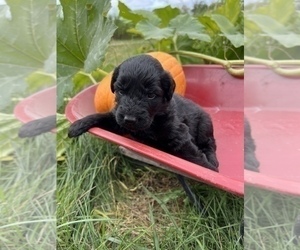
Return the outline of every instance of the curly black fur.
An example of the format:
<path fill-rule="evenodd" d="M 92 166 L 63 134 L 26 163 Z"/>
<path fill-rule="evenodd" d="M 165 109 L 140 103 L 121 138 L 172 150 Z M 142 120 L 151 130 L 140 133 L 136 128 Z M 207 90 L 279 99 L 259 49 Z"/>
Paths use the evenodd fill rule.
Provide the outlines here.
<path fill-rule="evenodd" d="M 148 55 L 139 55 L 126 60 L 114 70 L 111 83 L 111 90 L 115 93 L 116 99 L 116 107 L 110 112 L 93 114 L 76 121 L 70 126 L 68 136 L 71 137 L 76 137 L 86 132 L 91 128 L 96 127 L 102 128 L 121 135 L 130 135 L 136 140 L 215 171 L 218 171 L 218 161 L 216 155 L 216 145 L 213 133 L 213 125 L 210 116 L 196 104 L 189 100 L 174 94 L 175 82 L 168 72 L 163 69 L 159 61 Z M 200 212 L 204 212 L 203 206 L 192 191 L 186 182 L 184 177 L 177 174 L 178 179 L 191 201 Z"/>
<path fill-rule="evenodd" d="M 70 126 L 68 136 L 71 137 L 76 137 L 86 132 L 91 128 L 95 127 L 99 127 L 121 135 L 129 134 L 136 140 L 215 171 L 218 171 L 218 161 L 216 155 L 216 145 L 213 133 L 213 125 L 210 116 L 200 107 L 191 101 L 180 96 L 174 93 L 175 85 L 174 81 L 170 74 L 163 69 L 159 61 L 148 55 L 140 55 L 128 59 L 115 69 L 112 77 L 111 86 L 111 90 L 115 93 L 116 99 L 116 106 L 111 112 L 102 114 L 101 113 L 93 114 L 76 121 Z"/>

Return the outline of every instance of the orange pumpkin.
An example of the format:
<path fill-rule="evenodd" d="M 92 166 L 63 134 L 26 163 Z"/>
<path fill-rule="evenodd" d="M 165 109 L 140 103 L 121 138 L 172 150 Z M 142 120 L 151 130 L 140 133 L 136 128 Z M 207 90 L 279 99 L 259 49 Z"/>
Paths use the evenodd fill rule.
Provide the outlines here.
<path fill-rule="evenodd" d="M 152 52 L 148 54 L 159 60 L 163 68 L 170 73 L 174 80 L 176 85 L 175 89 L 175 93 L 182 95 L 184 95 L 186 87 L 186 82 L 184 73 L 181 65 L 176 58 L 166 53 L 162 52 Z M 111 92 L 110 83 L 111 85 L 112 72 L 106 76 L 102 79 L 97 88 L 94 99 L 94 104 L 97 112 L 103 113 L 108 112 L 112 110 L 115 104 L 114 100 L 115 98 L 114 94 Z"/>

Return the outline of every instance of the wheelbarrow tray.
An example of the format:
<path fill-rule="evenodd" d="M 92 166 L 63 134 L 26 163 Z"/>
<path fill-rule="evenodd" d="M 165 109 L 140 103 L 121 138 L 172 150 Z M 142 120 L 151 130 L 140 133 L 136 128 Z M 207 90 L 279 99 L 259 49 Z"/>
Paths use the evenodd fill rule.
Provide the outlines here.
<path fill-rule="evenodd" d="M 251 126 L 252 133 L 256 146 L 256 154 L 257 158 L 260 163 L 260 173 L 245 170 L 245 184 L 261 188 L 291 195 L 300 195 L 300 96 L 300 82 L 299 78 L 289 78 L 281 76 L 277 74 L 267 67 L 255 65 L 249 65 L 245 67 L 245 115 L 248 119 Z"/>
<path fill-rule="evenodd" d="M 56 113 L 56 86 L 53 86 L 40 91 L 25 98 L 16 105 L 14 109 L 14 114 L 17 119 L 24 123 L 30 122 L 30 121 L 46 117 L 51 115 L 55 115 Z"/>
<path fill-rule="evenodd" d="M 219 173 L 210 170 L 149 146 L 99 128 L 91 128 L 89 132 L 108 141 L 126 148 L 138 155 L 156 162 L 160 165 L 159 166 L 170 171 L 210 185 L 234 194 L 242 196 L 244 192 L 243 159 L 243 120 L 244 116 L 243 111 L 243 79 L 234 77 L 227 73 L 222 67 L 215 65 L 189 65 L 184 67 L 187 83 L 186 97 L 194 101 L 200 105 L 211 115 L 214 126 L 214 132 L 217 144 L 217 156 L 220 162 Z M 94 96 L 97 86 L 93 85 L 85 89 L 74 97 L 67 105 L 65 112 L 67 118 L 71 123 L 88 115 L 96 112 L 94 106 Z"/>

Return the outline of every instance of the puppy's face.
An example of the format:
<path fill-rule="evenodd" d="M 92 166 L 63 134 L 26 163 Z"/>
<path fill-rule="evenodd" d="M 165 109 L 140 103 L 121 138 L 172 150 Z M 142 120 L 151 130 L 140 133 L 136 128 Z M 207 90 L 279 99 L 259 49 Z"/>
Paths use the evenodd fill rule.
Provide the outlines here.
<path fill-rule="evenodd" d="M 163 69 L 159 61 L 148 55 L 139 55 L 125 61 L 119 66 L 114 71 L 111 84 L 111 90 L 115 93 L 116 99 L 115 115 L 117 123 L 121 126 L 131 131 L 140 131 L 149 128 L 151 125 L 155 116 L 162 113 L 166 110 L 174 92 L 175 84 L 171 76 L 165 71 Z"/>

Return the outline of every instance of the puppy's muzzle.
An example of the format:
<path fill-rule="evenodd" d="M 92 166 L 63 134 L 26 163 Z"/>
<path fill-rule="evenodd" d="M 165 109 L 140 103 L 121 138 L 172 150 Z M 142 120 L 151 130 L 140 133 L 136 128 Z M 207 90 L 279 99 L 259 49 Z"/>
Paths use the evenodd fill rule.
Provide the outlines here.
<path fill-rule="evenodd" d="M 118 124 L 122 127 L 123 127 L 132 131 L 142 130 L 147 128 L 151 125 L 152 121 L 151 116 L 150 118 L 149 114 L 146 109 L 144 109 L 141 107 L 132 102 L 128 103 L 125 104 L 127 105 L 119 105 L 116 110 L 116 120 Z"/>
<path fill-rule="evenodd" d="M 137 120 L 137 118 L 133 116 L 129 115 L 125 115 L 123 119 L 124 120 L 124 124 L 130 126 L 134 126 L 136 124 Z"/>

